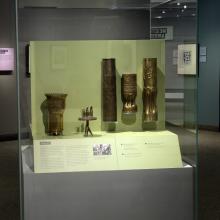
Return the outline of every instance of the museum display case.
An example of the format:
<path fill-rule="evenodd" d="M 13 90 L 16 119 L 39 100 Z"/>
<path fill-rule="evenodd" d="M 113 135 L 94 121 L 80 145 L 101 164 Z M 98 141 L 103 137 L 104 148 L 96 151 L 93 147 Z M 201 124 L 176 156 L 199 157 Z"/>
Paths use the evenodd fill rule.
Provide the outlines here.
<path fill-rule="evenodd" d="M 71 1 L 65 0 L 31 1 L 19 0 L 17 4 L 17 65 L 19 93 L 20 156 L 21 168 L 22 220 L 67 219 L 116 219 L 152 219 L 191 220 L 196 219 L 197 126 L 197 48 L 197 4 L 196 0 L 186 1 L 142 0 L 92 0 Z"/>

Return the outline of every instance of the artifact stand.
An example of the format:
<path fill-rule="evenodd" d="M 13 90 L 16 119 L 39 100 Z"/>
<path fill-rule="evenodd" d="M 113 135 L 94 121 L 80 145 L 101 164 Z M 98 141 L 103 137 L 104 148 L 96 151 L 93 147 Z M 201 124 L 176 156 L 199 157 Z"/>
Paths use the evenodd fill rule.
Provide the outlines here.
<path fill-rule="evenodd" d="M 97 118 L 92 116 L 83 116 L 85 117 L 80 117 L 79 120 L 82 121 L 86 121 L 85 131 L 84 136 L 87 137 L 88 137 L 89 133 L 93 136 L 93 134 L 89 126 L 89 121 L 96 120 L 97 120 Z"/>

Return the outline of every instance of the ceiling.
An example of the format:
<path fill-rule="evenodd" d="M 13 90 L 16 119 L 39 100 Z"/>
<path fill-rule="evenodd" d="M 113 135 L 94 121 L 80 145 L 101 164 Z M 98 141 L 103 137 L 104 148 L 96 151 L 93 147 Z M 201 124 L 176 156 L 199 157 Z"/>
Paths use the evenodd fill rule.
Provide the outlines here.
<path fill-rule="evenodd" d="M 168 1 L 164 1 L 160 3 L 156 3 L 156 2 L 151 5 L 152 8 L 151 13 L 152 18 L 158 19 L 169 18 L 175 18 L 192 17 L 196 17 L 197 11 L 197 1 L 195 0 L 170 0 Z"/>
<path fill-rule="evenodd" d="M 126 8 L 130 9 L 149 8 L 150 6 L 150 0 L 20 0 L 19 5 L 19 7 L 23 8 L 24 7 L 45 7 L 66 8 L 102 8 L 117 9 Z"/>
<path fill-rule="evenodd" d="M 197 9 L 197 0 L 19 0 L 19 8 L 61 8 L 90 9 L 136 9 L 144 10 L 152 8 L 151 12 L 152 18 L 158 19 L 180 17 L 195 17 Z"/>

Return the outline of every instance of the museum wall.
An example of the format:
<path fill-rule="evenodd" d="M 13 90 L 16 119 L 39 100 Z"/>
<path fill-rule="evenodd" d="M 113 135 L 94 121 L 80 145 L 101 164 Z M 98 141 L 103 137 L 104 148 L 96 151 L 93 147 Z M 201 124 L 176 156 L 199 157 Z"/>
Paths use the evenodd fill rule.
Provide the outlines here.
<path fill-rule="evenodd" d="M 184 89 L 185 85 L 184 84 L 184 80 L 187 80 L 187 76 L 179 75 L 177 73 L 177 65 L 173 65 L 173 50 L 177 48 L 178 44 L 187 43 L 192 43 L 196 42 L 196 19 L 192 17 L 190 18 L 185 18 L 182 17 L 178 18 L 174 18 L 154 19 L 152 25 L 153 26 L 172 26 L 174 31 L 173 36 L 173 40 L 171 41 L 166 41 L 166 89 Z M 191 85 L 191 88 L 194 88 L 194 85 Z"/>
<path fill-rule="evenodd" d="M 0 72 L 0 137 L 11 135 L 16 135 L 17 131 L 17 103 L 16 80 L 16 75 L 15 71 L 13 72 Z M 1 0 L 0 3 L 0 48 L 9 47 L 15 47 L 15 26 L 14 1 L 10 0 Z"/>
<path fill-rule="evenodd" d="M 199 40 L 200 46 L 207 46 L 207 63 L 200 63 L 200 70 L 198 86 L 199 92 L 198 105 L 199 103 L 199 112 L 198 114 L 199 124 L 202 125 L 214 127 L 219 127 L 219 91 L 220 69 L 220 45 L 219 41 L 220 37 L 219 18 L 219 12 L 220 2 L 217 0 L 213 0 L 208 2 L 205 0 L 199 0 Z"/>
<path fill-rule="evenodd" d="M 194 103 L 196 102 L 196 81 L 195 76 L 179 75 L 177 73 L 177 65 L 174 65 L 173 60 L 173 51 L 177 50 L 178 44 L 189 43 L 195 43 L 197 34 L 196 31 L 196 17 L 180 17 L 179 18 L 173 17 L 174 18 L 153 19 L 152 26 L 173 26 L 173 41 L 166 41 L 166 72 L 165 87 L 167 93 L 182 94 L 184 93 L 184 99 L 177 101 L 170 102 L 166 102 L 166 121 L 179 126 L 183 126 L 193 128 L 195 125 L 196 118 L 195 117 L 196 111 Z"/>

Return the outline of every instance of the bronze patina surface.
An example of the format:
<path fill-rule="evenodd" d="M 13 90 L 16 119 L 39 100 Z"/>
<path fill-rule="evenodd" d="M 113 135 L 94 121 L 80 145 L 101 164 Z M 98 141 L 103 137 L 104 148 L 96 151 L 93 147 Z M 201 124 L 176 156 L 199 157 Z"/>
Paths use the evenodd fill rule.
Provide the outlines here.
<path fill-rule="evenodd" d="M 102 62 L 102 109 L 103 121 L 108 122 L 113 122 L 117 121 L 117 106 L 116 87 L 116 74 L 115 59 L 111 58 L 112 59 L 103 59 Z"/>
<path fill-rule="evenodd" d="M 48 115 L 48 134 L 50 135 L 59 136 L 57 135 L 62 135 L 63 129 L 63 115 L 65 108 L 65 101 L 67 94 L 57 94 L 54 93 L 50 94 L 45 94 L 46 98 L 47 96 Z"/>
<path fill-rule="evenodd" d="M 81 121 L 86 121 L 84 136 L 87 137 L 88 137 L 89 133 L 93 136 L 93 134 L 89 125 L 89 122 L 93 120 L 97 120 L 97 118 L 93 116 L 93 108 L 91 105 L 90 108 L 88 107 L 82 109 L 81 113 L 81 117 L 78 119 Z"/>
<path fill-rule="evenodd" d="M 145 58 L 143 61 L 143 83 L 144 81 L 143 90 L 143 106 L 144 122 L 150 122 L 157 121 L 158 119 L 157 100 L 157 59 L 155 58 Z"/>
<path fill-rule="evenodd" d="M 138 112 L 137 111 L 137 104 L 136 106 L 135 101 L 137 94 L 137 75 L 135 74 L 123 74 L 121 80 L 121 91 L 123 106 L 122 112 L 126 114 L 130 114 Z"/>

